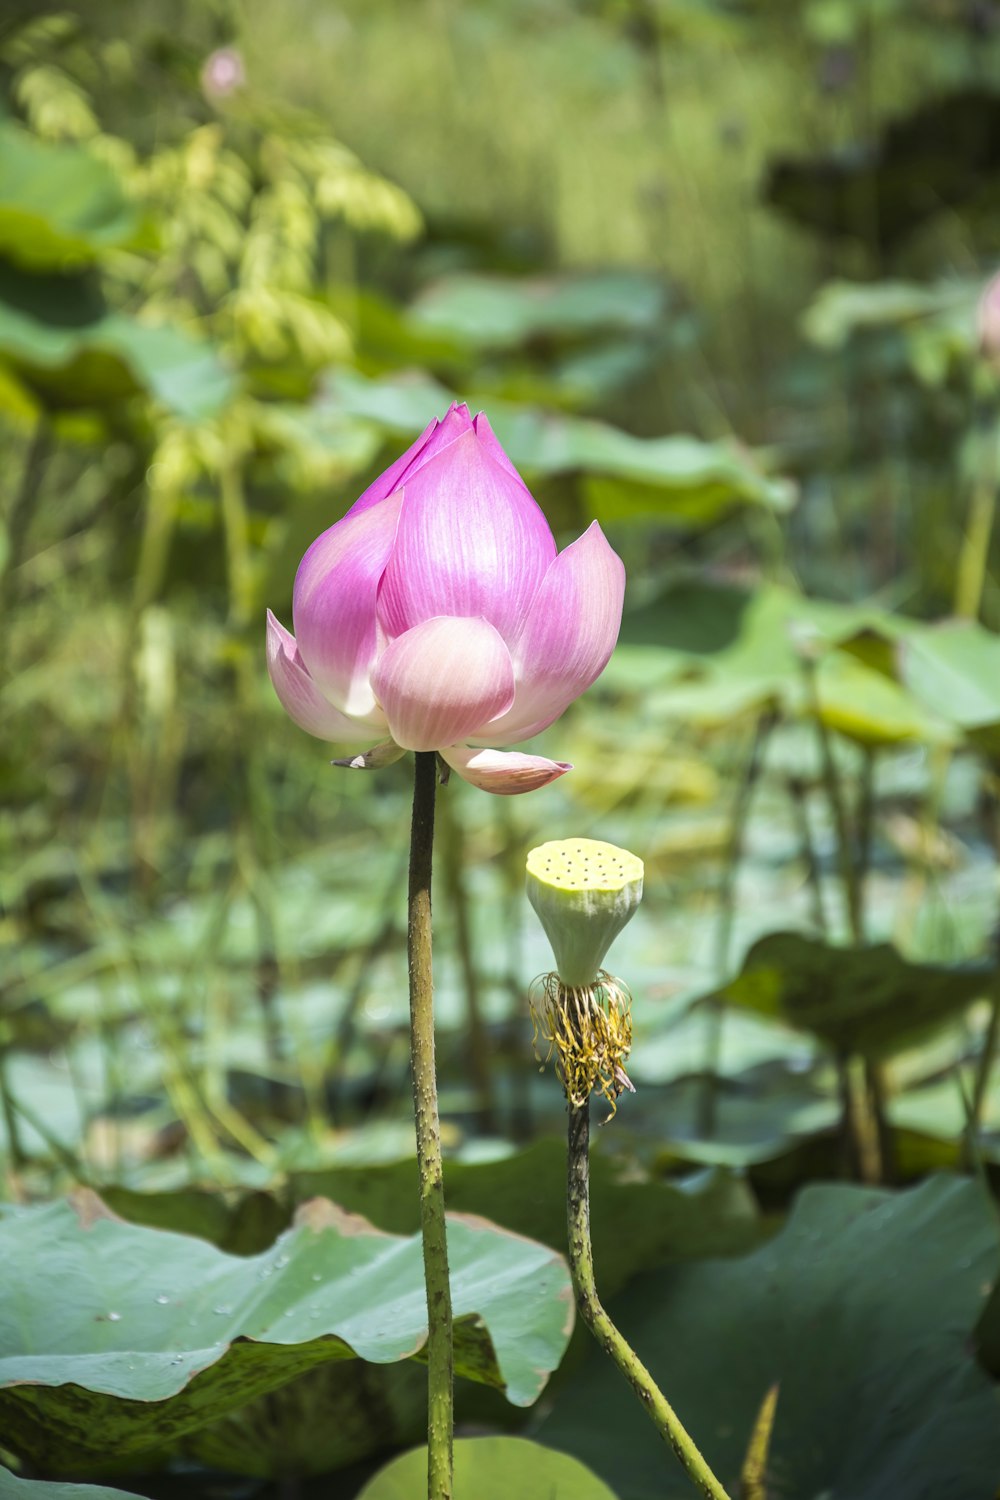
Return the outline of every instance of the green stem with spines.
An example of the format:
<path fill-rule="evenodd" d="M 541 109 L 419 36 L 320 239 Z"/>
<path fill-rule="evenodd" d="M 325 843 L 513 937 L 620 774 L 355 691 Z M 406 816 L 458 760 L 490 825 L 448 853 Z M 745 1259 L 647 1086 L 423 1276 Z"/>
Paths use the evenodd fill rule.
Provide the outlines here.
<path fill-rule="evenodd" d="M 567 1220 L 569 1261 L 577 1305 L 588 1328 L 631 1385 L 644 1409 L 701 1494 L 709 1500 L 731 1500 L 728 1494 L 711 1469 L 644 1364 L 604 1310 L 597 1293 L 590 1230 L 589 1182 L 589 1101 L 581 1105 L 568 1104 Z"/>
<path fill-rule="evenodd" d="M 420 1210 L 428 1320 L 428 1500 L 451 1500 L 453 1483 L 453 1336 L 434 1038 L 431 905 L 432 860 L 436 782 L 436 754 L 431 751 L 416 751 L 408 894 L 408 951 L 412 1080 L 419 1178 Z"/>

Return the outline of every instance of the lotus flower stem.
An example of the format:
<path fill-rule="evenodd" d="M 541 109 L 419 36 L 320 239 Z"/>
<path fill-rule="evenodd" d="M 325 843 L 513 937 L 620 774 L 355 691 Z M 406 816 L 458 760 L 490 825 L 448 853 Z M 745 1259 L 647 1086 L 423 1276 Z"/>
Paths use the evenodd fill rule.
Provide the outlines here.
<path fill-rule="evenodd" d="M 582 837 L 544 843 L 529 852 L 526 865 L 528 898 L 544 928 L 556 961 L 556 970 L 536 980 L 530 1002 L 537 1044 L 547 1042 L 568 1104 L 567 1230 L 569 1260 L 576 1301 L 584 1322 L 632 1386 L 653 1421 L 703 1495 L 712 1500 L 729 1499 L 643 1363 L 605 1312 L 597 1293 L 590 1233 L 589 1182 L 590 1095 L 599 1090 L 610 1106 L 612 1119 L 621 1093 L 636 1092 L 625 1070 L 632 1039 L 630 991 L 602 966 L 609 947 L 630 920 L 643 896 L 643 861 L 625 849 Z"/>
<path fill-rule="evenodd" d="M 829 935 L 818 859 L 809 819 L 806 784 L 799 775 L 790 775 L 785 784 L 792 806 L 800 847 L 800 855 L 805 872 L 811 905 L 811 920 L 817 931 L 824 937 Z"/>
<path fill-rule="evenodd" d="M 627 1379 L 663 1439 L 669 1444 L 696 1488 L 710 1500 L 729 1500 L 728 1492 L 723 1488 L 644 1364 L 604 1310 L 597 1292 L 590 1232 L 589 1179 L 589 1101 L 568 1105 L 568 1150 L 567 1215 L 569 1260 L 577 1305 L 588 1328 Z"/>
<path fill-rule="evenodd" d="M 856 1065 L 856 1059 L 842 1056 L 838 1060 L 839 1084 L 844 1110 L 844 1133 L 853 1174 L 872 1186 L 884 1180 L 885 1159 L 884 1148 L 889 1136 L 882 1109 L 884 1089 L 875 1064 Z M 811 654 L 803 653 L 802 664 L 820 758 L 821 776 L 836 834 L 838 867 L 842 883 L 852 943 L 860 947 L 865 942 L 864 927 L 862 859 L 853 846 L 847 808 L 827 726 L 823 716 L 816 675 L 816 662 Z"/>
<path fill-rule="evenodd" d="M 802 662 L 811 713 L 820 757 L 821 777 L 836 834 L 838 867 L 843 889 L 851 938 L 857 946 L 864 942 L 863 917 L 858 869 L 853 853 L 849 818 L 827 724 L 823 717 L 814 661 L 804 654 Z"/>
<path fill-rule="evenodd" d="M 954 613 L 961 618 L 977 619 L 980 613 L 984 587 L 988 574 L 989 555 L 997 508 L 998 470 L 1000 463 L 997 439 L 989 430 L 996 425 L 994 412 L 989 404 L 984 404 L 976 414 L 980 434 L 981 454 L 978 472 L 970 496 L 962 546 L 956 571 Z"/>
<path fill-rule="evenodd" d="M 435 800 L 436 756 L 433 751 L 416 752 L 408 895 L 408 950 L 412 1073 L 424 1265 L 428 1316 L 428 1500 L 450 1500 L 452 1493 L 453 1393 L 453 1341 L 442 1160 L 435 1065 L 432 962 L 431 887 Z"/>
<path fill-rule="evenodd" d="M 47 422 L 38 420 L 26 446 L 23 466 L 6 522 L 7 555 L 5 568 L 0 578 L 0 603 L 5 611 L 13 605 L 19 579 L 18 568 L 23 560 L 32 517 L 39 505 L 41 490 L 53 445 Z"/>

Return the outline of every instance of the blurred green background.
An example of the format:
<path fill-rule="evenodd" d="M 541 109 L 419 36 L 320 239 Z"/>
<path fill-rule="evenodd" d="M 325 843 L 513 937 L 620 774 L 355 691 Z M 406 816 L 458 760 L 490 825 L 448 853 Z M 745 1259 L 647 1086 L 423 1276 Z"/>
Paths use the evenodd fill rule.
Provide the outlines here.
<path fill-rule="evenodd" d="M 631 1096 L 597 1146 L 610 1195 L 643 1185 L 637 1223 L 667 1224 L 609 1274 L 609 1292 L 686 1257 L 740 1252 L 777 1227 L 801 1186 L 843 1177 L 883 1186 L 905 1221 L 908 1185 L 943 1167 L 992 1181 L 1000 1161 L 1000 1093 L 991 1069 L 999 1024 L 1000 344 L 982 338 L 978 302 L 1000 256 L 1000 5 L 981 0 L 241 0 L 8 4 L 0 18 L 0 611 L 2 618 L 0 1126 L 7 1203 L 34 1203 L 87 1183 L 130 1220 L 198 1233 L 239 1254 L 268 1245 L 300 1199 L 321 1190 L 394 1232 L 412 1231 L 404 921 L 410 767 L 347 774 L 282 714 L 263 666 L 264 607 L 290 625 L 291 582 L 304 549 L 453 397 L 484 409 L 565 546 L 596 515 L 625 561 L 630 580 L 620 646 L 603 679 L 538 744 L 577 769 L 550 789 L 508 802 L 453 783 L 441 795 L 435 912 L 442 1105 L 455 1201 L 559 1248 L 560 1088 L 533 1056 L 526 990 L 550 960 L 522 902 L 523 857 L 532 844 L 576 832 L 624 844 L 647 860 L 646 902 L 611 958 L 635 996 Z M 892 1460 L 833 1489 L 844 1452 L 783 1459 L 787 1494 L 977 1496 L 999 1455 L 958 1399 L 938 1447 L 902 1485 L 890 1434 L 861 1435 Z M 246 1429 L 189 1444 L 186 1459 L 275 1480 L 375 1457 L 420 1433 L 403 1397 L 357 1441 L 287 1462 L 294 1400 L 267 1455 L 245 1458 Z M 927 1288 L 956 1271 L 944 1197 L 886 1344 L 901 1371 L 926 1332 Z M 658 1478 L 577 1445 L 557 1396 L 552 1445 L 578 1452 L 628 1499 L 666 1493 Z M 690 1292 L 710 1326 L 719 1298 L 701 1261 Z M 764 1392 L 749 1381 L 742 1424 L 718 1440 L 741 1447 Z M 995 1262 L 995 1234 L 965 1266 L 971 1288 Z M 660 1195 L 676 1177 L 693 1207 L 673 1222 Z M 1000 1369 L 1000 1313 L 993 1313 L 981 1360 Z M 341 1467 L 338 1494 L 355 1495 L 364 1472 Z M 3 1425 L 1 1454 L 27 1461 Z"/>

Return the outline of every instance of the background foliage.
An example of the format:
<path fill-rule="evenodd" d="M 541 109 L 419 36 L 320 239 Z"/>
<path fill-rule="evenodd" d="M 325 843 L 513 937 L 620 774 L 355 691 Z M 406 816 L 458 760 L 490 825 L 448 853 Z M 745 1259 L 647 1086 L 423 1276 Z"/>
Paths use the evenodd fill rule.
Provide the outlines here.
<path fill-rule="evenodd" d="M 421 1339 L 402 1271 L 382 1245 L 346 1332 L 303 1270 L 334 1211 L 300 1206 L 327 1198 L 407 1245 L 417 1225 L 408 1098 L 403 902 L 408 790 L 406 762 L 369 777 L 330 771 L 327 752 L 283 717 L 263 672 L 263 607 L 285 619 L 302 550 L 454 395 L 484 408 L 562 540 L 597 515 L 630 571 L 622 644 L 600 684 L 546 735 L 543 748 L 577 768 L 545 793 L 508 803 L 453 785 L 442 794 L 437 889 L 439 1047 L 452 1205 L 504 1286 L 467 1304 L 460 1420 L 460 1480 L 477 1497 L 502 1480 L 506 1493 L 646 1497 L 679 1482 L 668 1456 L 628 1435 L 615 1381 L 578 1332 L 534 1411 L 525 1411 L 569 1339 L 562 1251 L 562 1098 L 533 1058 L 525 990 L 548 962 L 542 935 L 523 923 L 522 859 L 533 843 L 575 831 L 625 844 L 647 861 L 647 899 L 613 960 L 635 995 L 637 1087 L 595 1149 L 594 1211 L 598 1280 L 692 1429 L 734 1485 L 770 1385 L 781 1382 L 765 1474 L 768 1500 L 833 1492 L 979 1499 L 1000 1475 L 996 1215 L 1000 732 L 999 351 L 980 345 L 975 306 L 1000 249 L 1000 9 L 989 0 L 452 0 L 78 5 L 8 5 L 0 30 L 0 612 L 3 622 L 0 1124 L 5 1262 L 32 1273 L 0 1293 L 0 1491 L 16 1500 L 77 1500 L 58 1482 L 96 1478 L 153 1497 L 225 1480 L 247 1493 L 416 1494 L 410 1459 L 376 1471 L 421 1434 Z M 87 1258 L 96 1224 L 108 1247 L 97 1274 Z"/>

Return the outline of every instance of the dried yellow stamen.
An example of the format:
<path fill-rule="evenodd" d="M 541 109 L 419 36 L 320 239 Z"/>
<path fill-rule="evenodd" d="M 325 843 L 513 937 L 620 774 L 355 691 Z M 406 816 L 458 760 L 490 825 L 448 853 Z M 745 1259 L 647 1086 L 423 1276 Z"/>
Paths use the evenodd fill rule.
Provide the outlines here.
<path fill-rule="evenodd" d="M 635 1091 L 624 1068 L 632 1043 L 631 996 L 625 984 L 602 969 L 591 984 L 572 987 L 564 984 L 557 973 L 549 973 L 534 982 L 530 999 L 535 1054 L 543 1066 L 552 1058 L 568 1101 L 578 1107 L 586 1103 L 596 1088 L 612 1107 L 608 1120 L 616 1113 L 617 1099 L 624 1090 Z M 539 1049 L 539 1042 L 548 1045 L 544 1059 Z"/>

